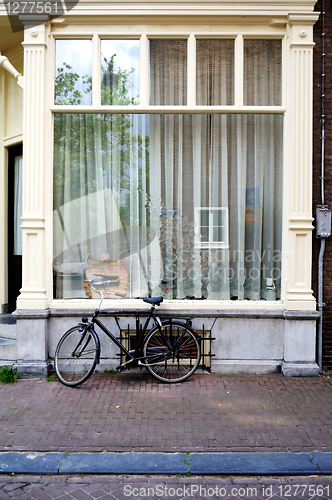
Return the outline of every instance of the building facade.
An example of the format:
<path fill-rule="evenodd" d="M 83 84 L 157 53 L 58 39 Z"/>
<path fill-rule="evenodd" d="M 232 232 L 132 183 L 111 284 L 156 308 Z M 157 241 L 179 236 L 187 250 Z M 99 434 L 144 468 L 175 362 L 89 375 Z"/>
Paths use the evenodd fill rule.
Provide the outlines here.
<path fill-rule="evenodd" d="M 318 1 L 315 8 L 321 15 L 314 27 L 314 99 L 313 108 L 314 112 L 313 121 L 313 212 L 314 214 L 317 206 L 322 206 L 322 197 L 326 207 L 331 207 L 331 130 L 331 101 L 330 97 L 332 88 L 330 73 L 332 63 L 331 54 L 331 33 L 332 26 L 331 21 L 332 9 L 330 3 L 325 1 Z M 332 270 L 331 247 L 330 238 L 326 239 L 323 260 L 323 267 L 319 272 L 319 265 L 321 250 L 321 241 L 313 235 L 313 287 L 315 296 L 318 297 L 319 282 L 321 285 L 323 301 L 322 314 L 322 366 L 327 371 L 332 368 L 332 338 L 331 281 Z"/>
<path fill-rule="evenodd" d="M 285 375 L 313 375 L 320 372 L 316 362 L 316 302 L 312 289 L 312 177 L 313 27 L 319 16 L 313 1 L 231 1 L 191 2 L 80 2 L 63 15 L 24 19 L 24 42 L 2 53 L 15 65 L 10 51 L 17 50 L 17 63 L 24 61 L 23 97 L 12 76 L 2 69 L 2 106 L 20 107 L 12 123 L 10 108 L 3 115 L 1 168 L 5 197 L 9 184 L 22 185 L 22 283 L 16 303 L 17 335 L 17 369 L 23 373 L 47 373 L 52 364 L 55 347 L 62 333 L 82 315 L 91 312 L 99 301 L 89 290 L 88 280 L 97 276 L 112 276 L 114 294 L 104 302 L 108 310 L 128 310 L 128 316 L 120 320 L 131 328 L 133 311 L 145 309 L 140 297 L 163 295 L 162 314 L 192 315 L 197 332 L 211 332 L 211 370 L 222 373 L 268 373 L 281 371 Z M 8 249 L 2 248 L 2 304 L 8 303 Z M 7 208 L 3 208 L 3 239 L 13 240 L 13 255 L 18 252 L 15 221 L 12 235 L 5 221 Z M 100 370 L 118 364 L 116 352 L 106 344 Z M 20 171 L 20 149 L 9 151 L 23 140 L 22 178 L 6 176 L 15 168 Z"/>

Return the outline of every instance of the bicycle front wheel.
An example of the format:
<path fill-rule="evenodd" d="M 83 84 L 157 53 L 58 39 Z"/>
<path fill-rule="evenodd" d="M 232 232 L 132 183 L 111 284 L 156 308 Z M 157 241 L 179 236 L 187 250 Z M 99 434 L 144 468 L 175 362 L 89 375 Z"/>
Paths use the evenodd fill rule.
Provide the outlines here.
<path fill-rule="evenodd" d="M 184 324 L 179 322 L 171 321 L 162 325 L 162 329 L 155 327 L 148 333 L 143 346 L 144 362 L 149 372 L 158 379 L 164 382 L 171 383 L 182 382 L 192 375 L 198 367 L 200 361 L 201 353 L 199 340 L 195 332 Z"/>
<path fill-rule="evenodd" d="M 58 343 L 55 353 L 55 372 L 59 380 L 65 385 L 70 387 L 74 387 L 79 385 L 86 381 L 93 372 L 97 362 L 97 344 L 94 336 L 91 331 L 86 329 L 82 330 L 82 327 L 76 326 L 65 333 Z"/>

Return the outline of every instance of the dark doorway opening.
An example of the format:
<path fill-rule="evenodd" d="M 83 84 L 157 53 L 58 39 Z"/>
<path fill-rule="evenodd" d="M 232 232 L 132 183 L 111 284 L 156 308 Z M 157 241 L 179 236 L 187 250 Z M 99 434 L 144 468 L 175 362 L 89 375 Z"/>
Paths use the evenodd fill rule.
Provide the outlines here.
<path fill-rule="evenodd" d="M 8 148 L 8 313 L 13 312 L 16 308 L 16 300 L 22 285 L 22 237 L 21 222 L 20 218 L 22 214 L 22 186 L 23 176 L 22 153 L 22 144 Z"/>

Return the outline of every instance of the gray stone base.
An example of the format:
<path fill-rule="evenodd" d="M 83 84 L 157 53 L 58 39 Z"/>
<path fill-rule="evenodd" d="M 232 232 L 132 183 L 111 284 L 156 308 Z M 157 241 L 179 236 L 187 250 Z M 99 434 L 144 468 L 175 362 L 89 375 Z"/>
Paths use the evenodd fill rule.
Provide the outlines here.
<path fill-rule="evenodd" d="M 4 304 L 2 304 L 1 307 L 1 314 L 8 314 L 8 303 Z"/>
<path fill-rule="evenodd" d="M 212 359 L 212 372 L 220 374 L 267 374 L 280 373 L 281 369 L 282 361 L 266 360 L 259 360 L 255 359 L 251 360 L 216 360 Z"/>
<path fill-rule="evenodd" d="M 288 377 L 316 376 L 321 372 L 316 362 L 316 322 L 319 315 L 316 311 L 297 311 L 237 310 L 209 311 L 198 309 L 194 310 L 182 310 L 179 316 L 192 317 L 194 330 L 211 332 L 211 369 L 213 373 L 230 374 L 258 374 L 281 373 Z M 64 332 L 80 321 L 82 314 L 91 316 L 94 311 L 53 309 L 51 310 L 17 310 L 13 315 L 17 321 L 17 369 L 19 374 L 25 376 L 47 376 L 51 369 L 57 343 Z M 102 332 L 100 338 L 102 350 L 101 363 L 97 368 L 98 373 L 107 369 L 114 369 L 119 363 L 118 350 Z M 135 311 L 128 310 L 128 314 L 120 314 L 120 325 L 123 330 L 135 328 Z M 113 333 L 119 334 L 114 318 L 105 316 L 103 320 Z M 176 311 L 166 311 L 170 314 L 176 315 Z M 159 314 L 164 317 L 164 312 L 160 310 Z"/>
<path fill-rule="evenodd" d="M 313 363 L 307 362 L 309 363 L 301 362 L 284 362 L 282 366 L 282 374 L 286 377 L 303 377 L 318 376 L 321 370 L 317 364 L 312 362 Z"/>
<path fill-rule="evenodd" d="M 47 321 L 49 314 L 49 310 L 17 310 L 12 314 L 16 318 L 17 338 L 17 362 L 14 366 L 17 370 L 18 374 L 23 377 L 45 377 L 49 375 L 50 369 L 48 350 Z"/>
<path fill-rule="evenodd" d="M 21 362 L 19 361 L 13 365 L 13 369 L 17 369 L 17 374 L 21 377 L 28 377 L 26 378 L 35 377 L 47 377 L 50 373 L 52 369 L 52 364 L 48 361 L 33 361 Z"/>

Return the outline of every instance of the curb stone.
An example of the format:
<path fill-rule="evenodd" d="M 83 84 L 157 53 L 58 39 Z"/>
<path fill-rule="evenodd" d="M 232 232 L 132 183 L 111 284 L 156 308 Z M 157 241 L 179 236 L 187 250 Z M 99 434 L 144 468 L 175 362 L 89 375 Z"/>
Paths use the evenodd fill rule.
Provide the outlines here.
<path fill-rule="evenodd" d="M 255 475 L 319 475 L 332 474 L 332 452 L 295 453 L 279 452 L 272 453 L 262 452 L 204 453 L 139 453 L 135 452 L 123 453 L 106 452 L 102 453 L 36 453 L 2 452 L 0 456 L 0 474 L 48 474 L 59 475 L 82 474 L 191 474 L 210 475 L 208 474 Z"/>

